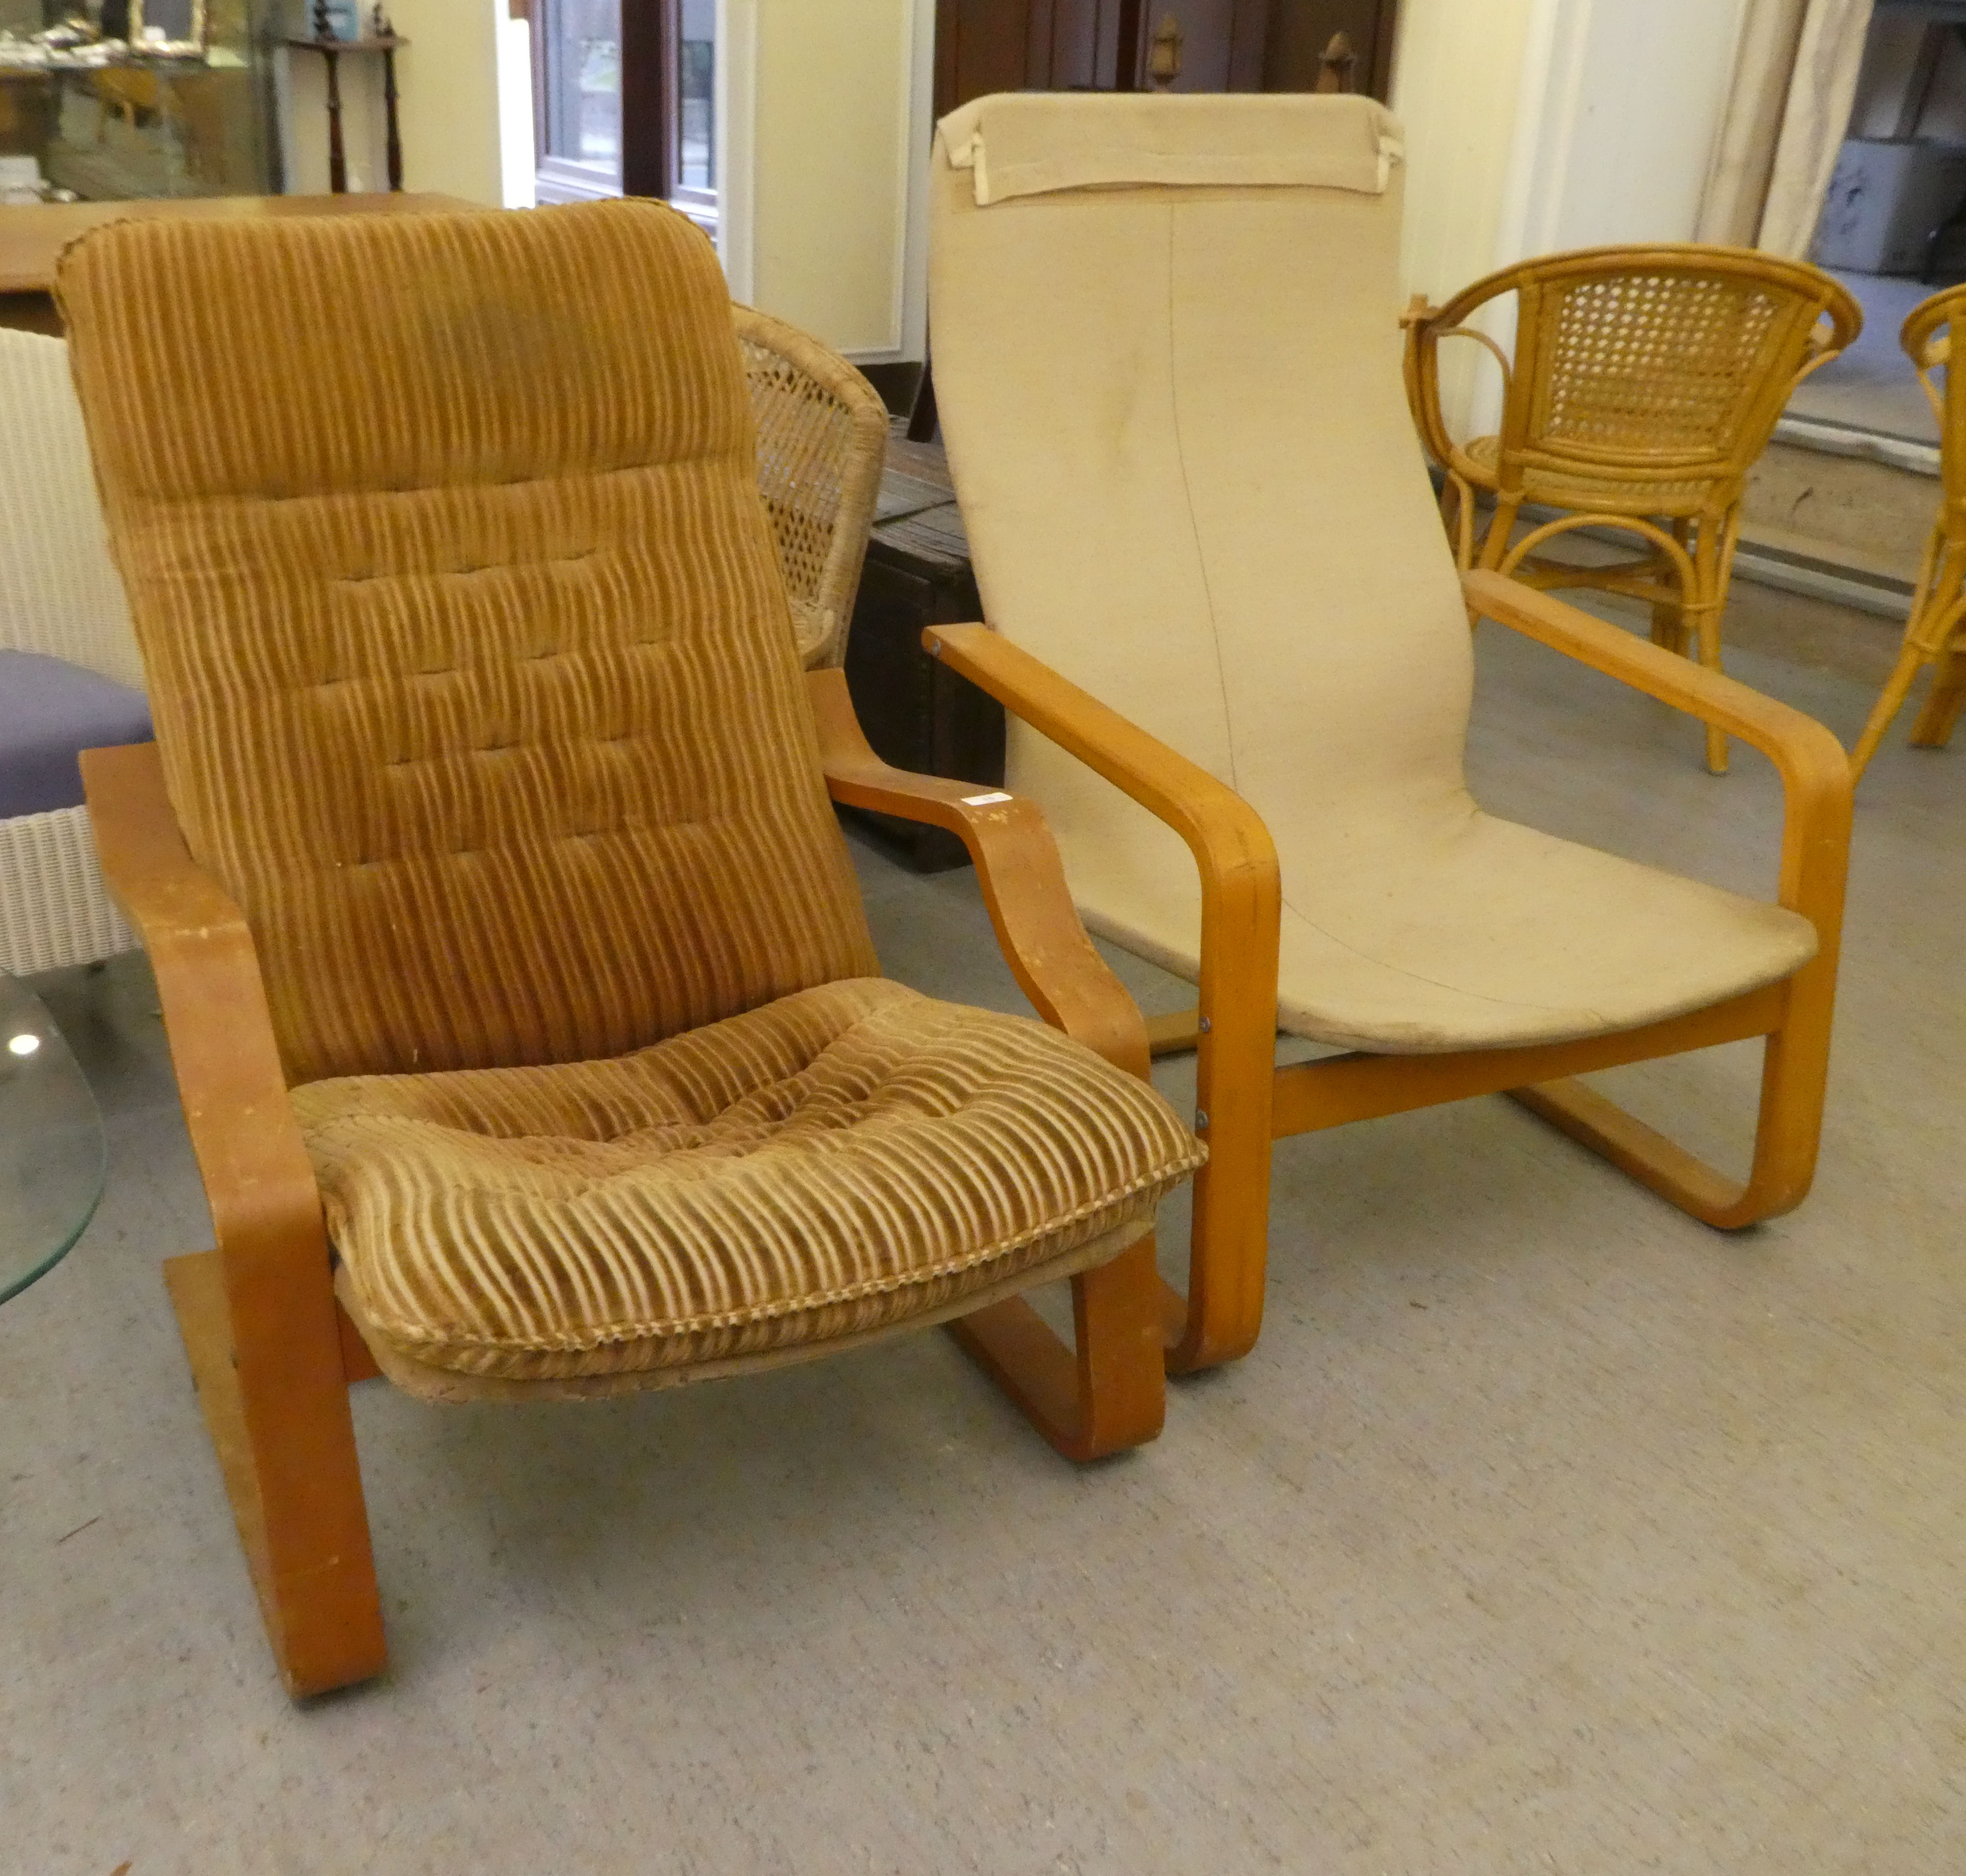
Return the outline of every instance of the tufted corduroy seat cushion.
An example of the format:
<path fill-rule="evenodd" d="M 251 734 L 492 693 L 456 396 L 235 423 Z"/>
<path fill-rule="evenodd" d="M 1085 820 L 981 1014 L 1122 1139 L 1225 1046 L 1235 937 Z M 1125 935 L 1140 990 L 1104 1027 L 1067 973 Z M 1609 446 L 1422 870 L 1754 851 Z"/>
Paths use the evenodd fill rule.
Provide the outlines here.
<path fill-rule="evenodd" d="M 332 1079 L 295 1089 L 293 1098 L 324 1193 L 343 1301 L 392 1376 L 417 1388 L 423 1368 L 534 1381 L 706 1369 L 962 1313 L 988 1294 L 1104 1260 L 1123 1227 L 1145 1228 L 1156 1201 L 1204 1156 L 1152 1088 L 1039 1023 L 931 1000 L 888 981 L 860 978 L 814 988 L 616 1059 L 564 1065 Z"/>

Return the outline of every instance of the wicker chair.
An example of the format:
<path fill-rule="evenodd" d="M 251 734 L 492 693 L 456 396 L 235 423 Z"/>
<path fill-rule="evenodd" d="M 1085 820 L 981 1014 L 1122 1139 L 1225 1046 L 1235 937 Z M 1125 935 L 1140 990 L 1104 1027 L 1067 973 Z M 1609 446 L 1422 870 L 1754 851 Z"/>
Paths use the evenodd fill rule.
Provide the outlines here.
<path fill-rule="evenodd" d="M 1820 269 L 1745 249 L 1678 245 L 1600 248 L 1536 259 L 1487 276 L 1436 310 L 1417 298 L 1406 316 L 1408 398 L 1426 445 L 1446 475 L 1442 502 L 1462 569 L 1491 569 L 1542 589 L 1588 585 L 1651 601 L 1654 642 L 1720 668 L 1720 632 L 1745 478 L 1798 382 L 1849 344 L 1861 327 L 1861 308 L 1845 288 Z M 1457 443 L 1449 434 L 1439 404 L 1437 347 L 1448 337 L 1468 337 L 1488 348 L 1502 366 L 1504 388 L 1500 434 Z M 1608 566 L 1582 566 L 1540 559 L 1536 550 L 1564 531 L 1605 526 L 1639 536 L 1647 551 Z M 1518 301 L 1514 359 L 1468 321 L 1480 307 L 1510 292 Z M 1566 511 L 1511 540 L 1523 503 Z M 1710 769 L 1725 772 L 1726 738 L 1710 724 L 1706 734 Z M 1478 544 L 1474 514 L 1476 491 L 1494 496 L 1494 513 Z"/>
<path fill-rule="evenodd" d="M 757 432 L 757 479 L 778 545 L 802 662 L 807 669 L 840 666 L 883 468 L 888 427 L 888 413 L 878 394 L 850 364 L 810 336 L 754 308 L 734 308 Z"/>
<path fill-rule="evenodd" d="M 0 649 L 48 654 L 125 684 L 141 687 L 142 667 L 118 578 L 111 563 L 79 412 L 69 380 L 66 347 L 59 339 L 0 328 L 0 426 L 15 442 L 0 453 Z M 78 805 L 0 819 L 0 971 L 19 975 L 90 962 L 134 947 L 137 940 L 103 889 L 86 808 Z"/>
<path fill-rule="evenodd" d="M 1966 696 L 1966 375 L 1948 370 L 1943 392 L 1935 385 L 1933 373 L 1948 364 L 1952 323 L 1966 302 L 1966 285 L 1933 295 L 1911 311 L 1900 337 L 1939 417 L 1942 436 L 1942 499 L 1922 565 L 1899 658 L 1852 756 L 1852 781 L 1860 778 L 1922 668 L 1937 666 L 1937 676 L 1910 733 L 1913 746 L 1943 746 L 1948 742 Z"/>

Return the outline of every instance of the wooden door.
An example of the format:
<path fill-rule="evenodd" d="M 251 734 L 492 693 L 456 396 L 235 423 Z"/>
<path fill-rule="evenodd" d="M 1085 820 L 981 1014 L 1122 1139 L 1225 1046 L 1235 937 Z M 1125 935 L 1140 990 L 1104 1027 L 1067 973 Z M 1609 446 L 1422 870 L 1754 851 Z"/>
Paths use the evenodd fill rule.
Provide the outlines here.
<path fill-rule="evenodd" d="M 1354 58 L 1343 88 L 1389 102 L 1398 0 L 1272 0 L 1262 89 L 1282 92 L 1317 90 L 1325 54 L 1342 33 Z"/>
<path fill-rule="evenodd" d="M 1167 89 L 1189 92 L 1317 89 L 1335 36 L 1343 34 L 1351 61 L 1326 73 L 1325 84 L 1387 98 L 1398 0 L 938 0 L 935 108 L 938 118 L 972 98 L 994 92 L 1025 89 Z"/>

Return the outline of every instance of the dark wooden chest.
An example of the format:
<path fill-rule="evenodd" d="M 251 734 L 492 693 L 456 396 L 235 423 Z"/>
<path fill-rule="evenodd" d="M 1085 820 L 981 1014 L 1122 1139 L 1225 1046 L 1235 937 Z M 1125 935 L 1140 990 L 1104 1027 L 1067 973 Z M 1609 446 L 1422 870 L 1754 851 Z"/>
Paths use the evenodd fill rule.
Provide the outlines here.
<path fill-rule="evenodd" d="M 1005 726 L 1001 706 L 927 656 L 920 642 L 927 625 L 978 621 L 983 617 L 959 511 L 936 452 L 897 446 L 917 473 L 891 469 L 885 478 L 855 607 L 844 662 L 849 690 L 869 741 L 881 759 L 901 769 L 1000 787 L 1004 777 Z M 907 861 L 921 871 L 938 870 L 967 862 L 962 842 L 945 830 L 847 810 L 895 843 Z"/>

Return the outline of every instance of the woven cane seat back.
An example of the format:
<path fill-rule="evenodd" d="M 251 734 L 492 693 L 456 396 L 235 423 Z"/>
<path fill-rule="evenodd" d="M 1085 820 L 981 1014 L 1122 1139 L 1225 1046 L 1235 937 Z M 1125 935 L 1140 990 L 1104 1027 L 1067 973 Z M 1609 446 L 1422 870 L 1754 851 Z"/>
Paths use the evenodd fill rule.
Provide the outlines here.
<path fill-rule="evenodd" d="M 888 414 L 878 393 L 849 363 L 794 327 L 741 305 L 734 309 L 756 432 L 756 478 L 776 542 L 801 660 L 808 668 L 840 664 L 885 458 Z"/>
<path fill-rule="evenodd" d="M 845 850 L 827 804 L 773 541 L 753 477 L 751 414 L 723 279 L 701 234 L 663 207 L 620 202 L 514 214 L 123 224 L 93 234 L 66 256 L 60 285 L 112 540 L 149 675 L 166 785 L 192 852 L 239 902 L 253 931 L 290 1078 L 536 1064 L 616 1056 L 803 988 L 876 969 Z"/>
<path fill-rule="evenodd" d="M 1514 371 L 1505 404 L 1495 472 L 1504 488 L 1539 469 L 1633 482 L 1710 481 L 1727 500 L 1764 446 L 1799 375 L 1821 347 L 1813 342 L 1826 311 L 1839 343 L 1861 318 L 1847 292 L 1819 269 L 1744 250 L 1688 247 L 1591 250 L 1528 262 L 1471 287 L 1439 315 L 1442 327 L 1458 324 L 1479 305 L 1513 290 L 1518 298 Z M 1673 489 L 1649 513 L 1690 512 L 1684 489 Z"/>

